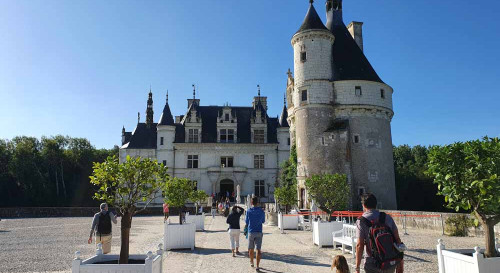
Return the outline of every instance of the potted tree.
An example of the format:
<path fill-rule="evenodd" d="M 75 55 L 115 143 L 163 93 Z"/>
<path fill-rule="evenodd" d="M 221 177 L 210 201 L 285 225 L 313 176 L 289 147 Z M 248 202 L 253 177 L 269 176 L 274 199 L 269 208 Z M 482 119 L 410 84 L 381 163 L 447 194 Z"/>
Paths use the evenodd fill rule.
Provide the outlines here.
<path fill-rule="evenodd" d="M 203 190 L 197 190 L 192 192 L 190 199 L 192 201 L 195 203 L 195 214 L 186 216 L 186 222 L 193 223 L 195 223 L 197 232 L 198 231 L 203 231 L 204 229 L 205 215 L 203 212 L 199 214 L 198 213 L 198 205 L 202 206 L 203 201 L 205 203 L 208 196 Z"/>
<path fill-rule="evenodd" d="M 429 154 L 428 173 L 434 177 L 434 181 L 438 186 L 438 194 L 445 196 L 448 207 L 457 210 L 461 209 L 472 212 L 475 217 L 475 224 L 481 224 L 485 232 L 485 249 L 476 248 L 467 250 L 446 250 L 441 240 L 437 246 L 438 250 L 439 273 L 450 272 L 451 268 L 469 268 L 470 272 L 496 272 L 500 266 L 500 259 L 495 244 L 494 225 L 500 222 L 500 142 L 499 138 L 491 138 L 485 137 L 481 140 L 459 142 L 449 145 L 431 147 Z"/>
<path fill-rule="evenodd" d="M 90 176 L 90 182 L 98 188 L 94 198 L 101 200 L 118 209 L 121 216 L 121 246 L 120 255 L 102 255 L 102 249 L 97 249 L 97 254 L 89 259 L 82 261 L 77 251 L 73 265 L 73 271 L 79 272 L 81 270 L 88 272 L 129 272 L 133 270 L 141 270 L 144 272 L 161 272 L 162 255 L 163 251 L 161 249 L 155 254 L 149 251 L 147 255 L 129 255 L 129 239 L 132 221 L 133 216 L 146 209 L 155 196 L 161 192 L 161 189 L 169 179 L 167 172 L 167 168 L 153 160 L 146 158 L 133 158 L 127 156 L 126 161 L 120 164 L 117 157 L 108 157 L 103 163 L 94 163 L 92 176 Z"/>
<path fill-rule="evenodd" d="M 164 231 L 164 245 L 165 249 L 189 249 L 194 250 L 195 244 L 196 223 L 183 223 L 183 210 L 184 212 L 186 202 L 192 197 L 194 190 L 194 182 L 188 179 L 175 177 L 168 180 L 164 185 L 163 191 L 165 202 L 171 207 L 179 209 L 179 223 L 172 223 L 168 220 L 165 224 Z"/>
<path fill-rule="evenodd" d="M 328 214 L 328 222 L 317 221 L 313 222 L 313 243 L 321 247 L 324 246 L 333 246 L 332 232 L 342 230 L 342 222 L 332 222 L 332 215 L 334 209 L 341 210 L 347 209 L 348 199 L 350 195 L 350 189 L 347 182 L 347 178 L 345 174 L 325 174 L 323 175 L 313 175 L 305 181 L 306 188 L 310 198 L 314 200 L 316 204 L 320 209 Z"/>
<path fill-rule="evenodd" d="M 297 196 L 297 187 L 295 183 L 287 185 L 283 185 L 275 189 L 274 196 L 279 205 L 284 207 L 284 212 L 280 211 L 278 218 L 278 227 L 281 229 L 297 229 L 299 222 L 299 216 L 295 215 L 287 215 L 289 208 L 297 204 L 298 199 Z"/>

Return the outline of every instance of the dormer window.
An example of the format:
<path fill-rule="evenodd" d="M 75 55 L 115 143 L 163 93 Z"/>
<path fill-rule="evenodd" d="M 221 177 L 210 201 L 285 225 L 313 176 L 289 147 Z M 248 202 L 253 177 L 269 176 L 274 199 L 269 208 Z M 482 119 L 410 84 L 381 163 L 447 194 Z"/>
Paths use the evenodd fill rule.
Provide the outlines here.
<path fill-rule="evenodd" d="M 220 132 L 220 142 L 223 143 L 234 143 L 234 129 L 221 129 Z"/>
<path fill-rule="evenodd" d="M 264 130 L 260 129 L 255 129 L 254 132 L 254 143 L 261 144 L 265 143 L 265 141 Z"/>
<path fill-rule="evenodd" d="M 228 121 L 230 120 L 230 116 L 229 113 L 226 113 L 225 115 L 225 119 L 223 120 Z"/>
<path fill-rule="evenodd" d="M 199 133 L 198 129 L 189 129 L 188 132 L 188 142 L 191 143 L 198 143 L 199 137 Z"/>

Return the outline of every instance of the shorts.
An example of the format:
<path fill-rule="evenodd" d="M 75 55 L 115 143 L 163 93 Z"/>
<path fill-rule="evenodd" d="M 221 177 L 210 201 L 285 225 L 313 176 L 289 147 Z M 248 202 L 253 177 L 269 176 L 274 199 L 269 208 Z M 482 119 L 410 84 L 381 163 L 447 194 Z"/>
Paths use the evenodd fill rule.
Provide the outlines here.
<path fill-rule="evenodd" d="M 394 273 L 396 269 L 396 267 L 391 268 L 383 270 L 378 268 L 374 263 L 365 263 L 364 267 L 365 273 Z"/>
<path fill-rule="evenodd" d="M 254 249 L 261 250 L 263 234 L 262 232 L 258 232 L 254 233 L 249 233 L 248 239 L 249 241 L 248 245 L 248 249 Z"/>
<path fill-rule="evenodd" d="M 106 254 L 111 252 L 111 244 L 112 236 L 111 234 L 107 235 L 102 235 L 96 234 L 96 241 L 95 239 L 96 246 L 96 248 L 98 244 L 101 243 L 103 252 L 103 254 Z"/>

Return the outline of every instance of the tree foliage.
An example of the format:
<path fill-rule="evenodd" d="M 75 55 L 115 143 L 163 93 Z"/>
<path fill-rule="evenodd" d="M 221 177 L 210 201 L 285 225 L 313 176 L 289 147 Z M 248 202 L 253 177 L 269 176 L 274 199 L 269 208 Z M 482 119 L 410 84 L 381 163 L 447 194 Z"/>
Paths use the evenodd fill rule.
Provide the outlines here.
<path fill-rule="evenodd" d="M 198 205 L 202 206 L 203 203 L 207 201 L 206 200 L 208 196 L 205 191 L 201 190 L 194 190 L 191 195 L 190 200 L 196 203 L 196 215 L 198 212 Z"/>
<path fill-rule="evenodd" d="M 134 158 L 127 156 L 126 161 L 120 164 L 116 156 L 108 157 L 103 163 L 95 162 L 93 165 L 93 172 L 90 178 L 90 182 L 99 188 L 95 194 L 96 199 L 104 201 L 110 205 L 116 207 L 122 213 L 121 226 L 121 240 L 120 263 L 128 263 L 129 251 L 129 240 L 132 217 L 137 213 L 146 208 L 149 204 L 157 195 L 169 180 L 169 176 L 167 172 L 167 168 L 157 162 L 148 158 Z"/>
<path fill-rule="evenodd" d="M 193 195 L 195 184 L 195 182 L 185 178 L 174 177 L 168 181 L 163 187 L 164 201 L 171 207 L 175 207 L 180 208 L 180 211 L 182 211 L 187 201 L 191 199 Z M 180 220 L 180 224 L 182 224 L 181 212 L 179 216 Z"/>
<path fill-rule="evenodd" d="M 95 206 L 99 203 L 91 198 L 95 190 L 89 182 L 89 177 L 92 171 L 92 161 L 101 162 L 111 155 L 118 155 L 118 147 L 116 146 L 112 149 L 95 149 L 87 139 L 57 135 L 53 137 L 43 137 L 39 139 L 32 137 L 22 136 L 16 137 L 11 140 L 0 140 L 0 206 L 4 207 L 15 206 Z"/>
<path fill-rule="evenodd" d="M 297 183 L 296 177 L 297 175 L 297 154 L 295 145 L 292 145 L 290 152 L 290 156 L 288 160 L 282 163 L 280 170 L 278 182 L 275 186 L 277 188 L 281 186 L 296 185 Z"/>
<path fill-rule="evenodd" d="M 324 174 L 322 175 L 313 175 L 309 178 L 306 179 L 305 184 L 310 197 L 314 200 L 320 209 L 328 213 L 330 222 L 331 220 L 331 214 L 336 210 L 345 210 L 347 207 L 350 194 L 350 188 L 348 184 L 346 174 Z"/>
<path fill-rule="evenodd" d="M 479 222 L 482 224 L 486 231 L 486 256 L 494 256 L 497 254 L 494 245 L 494 235 L 493 226 L 500 221 L 500 140 L 497 138 L 490 138 L 486 137 L 481 140 L 477 140 L 464 142 L 459 142 L 449 145 L 431 147 L 429 154 L 428 173 L 434 177 L 434 181 L 438 186 L 439 194 L 443 195 L 449 207 L 457 210 L 462 209 L 473 212 Z"/>
<path fill-rule="evenodd" d="M 280 205 L 285 206 L 285 213 L 289 212 L 288 211 L 288 208 L 293 206 L 297 204 L 298 200 L 297 195 L 297 185 L 295 184 L 292 184 L 288 185 L 284 185 L 279 187 L 275 189 L 274 196 L 276 200 Z"/>

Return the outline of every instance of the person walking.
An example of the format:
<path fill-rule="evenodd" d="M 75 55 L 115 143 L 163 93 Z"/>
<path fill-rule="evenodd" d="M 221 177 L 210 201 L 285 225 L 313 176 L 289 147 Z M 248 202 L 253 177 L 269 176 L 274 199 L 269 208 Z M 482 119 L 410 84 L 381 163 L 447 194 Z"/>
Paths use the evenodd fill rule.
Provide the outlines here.
<path fill-rule="evenodd" d="M 217 209 L 217 203 L 215 198 L 213 197 L 212 198 L 211 214 L 214 219 L 215 218 Z"/>
<path fill-rule="evenodd" d="M 90 232 L 90 236 L 88 240 L 88 244 L 92 244 L 92 238 L 95 231 L 96 238 L 95 243 L 97 244 L 101 243 L 102 245 L 103 254 L 107 254 L 111 251 L 112 229 L 112 222 L 117 225 L 117 216 L 112 213 L 113 212 L 108 212 L 108 206 L 105 202 L 100 205 L 100 212 L 95 214 L 92 223 Z"/>
<path fill-rule="evenodd" d="M 261 252 L 262 240 L 263 238 L 262 225 L 265 221 L 265 214 L 261 207 L 258 206 L 258 198 L 253 196 L 252 201 L 253 207 L 248 210 L 246 214 L 245 222 L 247 226 L 248 234 L 248 250 L 250 259 L 250 263 L 251 267 L 254 267 L 254 248 L 257 252 L 256 259 L 256 266 L 255 268 L 258 273 L 260 270 L 260 262 L 262 254 Z"/>
<path fill-rule="evenodd" d="M 228 231 L 230 239 L 232 254 L 233 257 L 240 254 L 239 249 L 240 226 L 240 218 L 243 213 L 244 213 L 244 209 L 238 206 L 233 206 L 231 212 L 228 216 L 226 222 L 229 226 Z"/>
<path fill-rule="evenodd" d="M 166 222 L 169 216 L 169 205 L 166 203 L 163 204 L 164 221 L 165 222 Z"/>
<path fill-rule="evenodd" d="M 363 208 L 363 215 L 357 220 L 356 225 L 357 226 L 356 235 L 358 239 L 356 247 L 356 264 L 355 273 L 360 273 L 360 268 L 361 262 L 364 252 L 366 253 L 365 258 L 364 269 L 365 273 L 403 273 L 403 266 L 402 253 L 395 249 L 394 244 L 404 247 L 401 241 L 396 224 L 390 215 L 380 212 L 376 209 L 377 203 L 376 197 L 373 194 L 369 193 L 361 196 L 361 201 Z M 376 240 L 375 236 L 380 236 L 381 232 L 391 235 L 392 240 L 377 241 L 377 247 L 372 249 L 371 242 Z M 376 253 L 372 253 L 373 250 L 377 251 L 378 248 L 383 248 L 384 256 L 394 256 L 388 261 L 380 261 L 380 256 Z M 371 227 L 377 225 L 377 235 L 370 234 Z M 384 264 L 389 264 L 388 268 L 385 268 Z M 388 241 L 390 243 L 384 243 Z"/>

